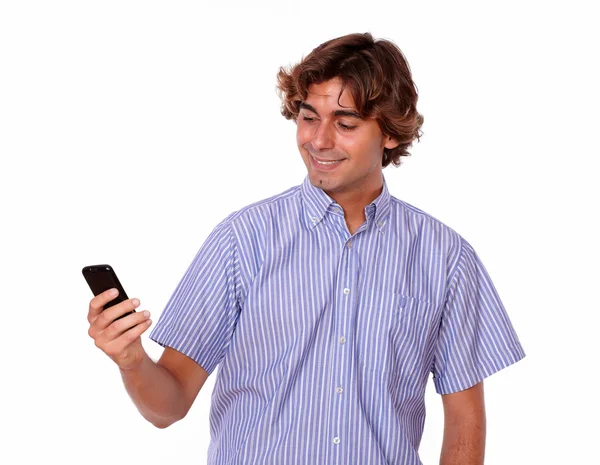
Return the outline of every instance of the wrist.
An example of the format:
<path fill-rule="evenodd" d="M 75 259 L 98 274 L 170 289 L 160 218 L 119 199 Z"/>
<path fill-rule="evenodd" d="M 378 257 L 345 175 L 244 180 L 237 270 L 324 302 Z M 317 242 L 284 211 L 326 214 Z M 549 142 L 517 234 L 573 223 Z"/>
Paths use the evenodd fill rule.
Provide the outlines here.
<path fill-rule="evenodd" d="M 117 364 L 122 375 L 125 376 L 135 375 L 143 371 L 145 367 L 150 359 L 144 351 L 137 360 L 132 361 L 128 361 L 128 363 Z"/>

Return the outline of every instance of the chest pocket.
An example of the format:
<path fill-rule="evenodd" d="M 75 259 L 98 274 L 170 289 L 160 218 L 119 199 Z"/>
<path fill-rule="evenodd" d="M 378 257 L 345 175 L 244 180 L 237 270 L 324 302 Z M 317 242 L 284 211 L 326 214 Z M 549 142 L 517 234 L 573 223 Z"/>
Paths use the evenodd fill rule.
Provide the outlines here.
<path fill-rule="evenodd" d="M 407 295 L 388 292 L 385 295 L 379 306 L 367 308 L 365 312 L 359 312 L 356 323 L 356 348 L 358 357 L 363 366 L 379 372 L 395 372 L 399 374 L 413 373 L 423 362 L 423 358 L 426 351 L 427 339 L 431 325 L 432 304 Z"/>

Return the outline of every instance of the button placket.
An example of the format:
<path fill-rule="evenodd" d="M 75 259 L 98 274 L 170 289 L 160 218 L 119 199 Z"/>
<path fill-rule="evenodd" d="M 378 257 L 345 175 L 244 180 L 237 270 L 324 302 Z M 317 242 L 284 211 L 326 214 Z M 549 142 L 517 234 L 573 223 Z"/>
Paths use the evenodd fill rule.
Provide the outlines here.
<path fill-rule="evenodd" d="M 349 385 L 348 377 L 352 375 L 353 364 L 351 359 L 352 353 L 346 345 L 349 336 L 352 332 L 351 325 L 353 321 L 354 306 L 357 301 L 357 296 L 355 292 L 357 280 L 358 257 L 352 245 L 354 241 L 346 234 L 341 251 L 340 264 L 337 279 L 338 286 L 335 301 L 335 326 L 337 330 L 337 348 L 334 352 L 334 370 L 336 382 L 331 387 L 331 396 L 337 399 L 331 405 L 332 419 L 331 432 L 334 437 L 334 444 L 340 444 L 347 433 L 348 426 L 344 418 L 348 408 L 348 404 L 351 400 L 345 388 Z M 345 454 L 346 448 L 339 451 Z"/>

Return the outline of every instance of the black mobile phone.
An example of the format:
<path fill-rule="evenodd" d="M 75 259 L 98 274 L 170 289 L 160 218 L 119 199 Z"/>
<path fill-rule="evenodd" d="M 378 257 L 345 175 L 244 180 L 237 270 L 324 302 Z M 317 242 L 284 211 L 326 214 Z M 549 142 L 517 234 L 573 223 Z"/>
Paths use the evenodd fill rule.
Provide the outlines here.
<path fill-rule="evenodd" d="M 99 265 L 87 266 L 82 269 L 82 273 L 94 295 L 96 296 L 105 291 L 112 288 L 118 289 L 119 294 L 116 298 L 109 302 L 104 306 L 104 310 L 128 299 L 128 297 L 112 267 L 106 264 Z M 117 319 L 123 318 L 131 313 L 135 312 L 134 310 L 121 316 Z"/>

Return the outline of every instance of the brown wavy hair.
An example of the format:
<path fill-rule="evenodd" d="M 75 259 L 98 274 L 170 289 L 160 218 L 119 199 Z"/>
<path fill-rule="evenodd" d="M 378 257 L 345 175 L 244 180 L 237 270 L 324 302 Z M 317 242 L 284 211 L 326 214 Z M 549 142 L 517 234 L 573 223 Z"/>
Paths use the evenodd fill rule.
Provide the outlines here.
<path fill-rule="evenodd" d="M 410 155 L 408 149 L 415 139 L 419 140 L 422 135 L 421 127 L 425 118 L 417 112 L 418 90 L 412 79 L 410 68 L 401 50 L 391 41 L 380 39 L 375 40 L 370 33 L 348 35 L 325 42 L 317 47 L 299 63 L 288 68 L 281 67 L 277 76 L 277 90 L 282 102 L 281 113 L 287 119 L 297 121 L 300 103 L 307 98 L 309 85 L 327 81 L 338 76 L 342 81 L 342 91 L 348 86 L 360 117 L 376 119 L 384 135 L 390 136 L 400 143 L 395 149 L 384 149 L 382 161 L 383 168 L 391 163 L 395 166 L 401 166 L 401 157 Z"/>

